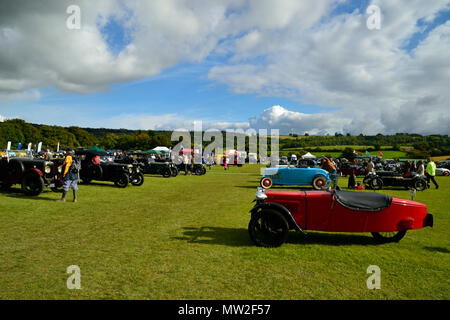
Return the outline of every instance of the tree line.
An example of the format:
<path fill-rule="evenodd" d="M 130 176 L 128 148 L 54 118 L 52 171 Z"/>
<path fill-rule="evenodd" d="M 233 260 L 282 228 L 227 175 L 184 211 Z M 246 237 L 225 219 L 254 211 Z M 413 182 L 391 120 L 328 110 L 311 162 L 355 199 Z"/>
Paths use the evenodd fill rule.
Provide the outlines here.
<path fill-rule="evenodd" d="M 0 149 L 6 148 L 7 142 L 11 141 L 14 149 L 20 141 L 25 146 L 29 143 L 37 144 L 42 141 L 44 148 L 56 149 L 58 142 L 61 148 L 87 148 L 95 145 L 108 150 L 114 149 L 127 150 L 147 150 L 159 146 L 173 147 L 179 141 L 171 141 L 171 131 L 165 131 L 93 128 L 82 128 L 74 126 L 68 127 L 32 124 L 19 119 L 11 119 L 0 123 Z M 423 136 L 418 134 L 398 133 L 394 135 L 384 135 L 366 136 L 361 134 L 356 136 L 337 134 L 333 136 L 306 136 L 290 135 L 290 137 L 280 137 L 280 150 L 291 149 L 309 149 L 314 148 L 319 151 L 321 146 L 369 146 L 370 151 L 386 150 L 386 145 L 392 150 L 399 150 L 403 146 L 411 147 L 410 153 L 411 157 L 420 156 L 429 156 L 450 155 L 450 139 L 448 135 L 435 135 Z M 342 151 L 341 147 L 333 149 L 327 148 L 322 151 Z M 222 131 L 224 148 L 226 141 L 226 135 Z M 191 131 L 192 143 L 191 147 L 194 147 L 193 133 Z M 270 152 L 270 138 L 266 140 Z M 247 151 L 249 144 L 247 138 L 245 144 Z"/>

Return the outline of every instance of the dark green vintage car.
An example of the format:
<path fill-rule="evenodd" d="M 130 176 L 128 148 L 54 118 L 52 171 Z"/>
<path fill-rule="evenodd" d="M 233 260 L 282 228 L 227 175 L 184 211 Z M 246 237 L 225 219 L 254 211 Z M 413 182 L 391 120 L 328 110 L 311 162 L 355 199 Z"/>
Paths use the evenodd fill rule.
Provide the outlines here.
<path fill-rule="evenodd" d="M 138 161 L 141 167 L 142 172 L 146 174 L 152 174 L 161 175 L 167 178 L 178 175 L 178 171 L 177 169 L 172 163 L 168 162 L 158 162 L 151 158 L 139 158 Z"/>

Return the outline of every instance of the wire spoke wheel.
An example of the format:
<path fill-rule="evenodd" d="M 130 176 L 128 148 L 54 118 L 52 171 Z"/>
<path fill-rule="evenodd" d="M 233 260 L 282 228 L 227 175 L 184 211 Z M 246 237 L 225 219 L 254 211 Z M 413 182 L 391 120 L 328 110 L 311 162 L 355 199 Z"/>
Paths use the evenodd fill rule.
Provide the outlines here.
<path fill-rule="evenodd" d="M 395 231 L 391 232 L 372 232 L 372 235 L 377 242 L 382 243 L 398 242 L 399 241 L 405 236 L 406 232 L 407 231 Z"/>

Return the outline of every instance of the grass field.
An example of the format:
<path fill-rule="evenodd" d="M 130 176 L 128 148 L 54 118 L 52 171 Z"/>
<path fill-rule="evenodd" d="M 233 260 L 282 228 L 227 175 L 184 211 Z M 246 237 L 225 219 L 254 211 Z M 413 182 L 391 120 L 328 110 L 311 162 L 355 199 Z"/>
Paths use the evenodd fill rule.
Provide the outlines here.
<path fill-rule="evenodd" d="M 219 167 L 214 168 L 204 176 L 181 176 L 167 179 L 155 176 L 147 176 L 144 186 L 119 189 L 107 183 L 80 186 L 79 203 L 55 203 L 60 195 L 48 191 L 36 198 L 25 198 L 17 189 L 0 195 L 0 299 L 450 299 L 449 272 L 450 262 L 450 212 L 448 204 L 450 185 L 450 177 L 438 177 L 441 188 L 418 193 L 416 200 L 427 204 L 434 217 L 435 227 L 411 231 L 398 243 L 376 245 L 369 234 L 338 234 L 311 232 L 305 237 L 292 231 L 286 245 L 273 249 L 255 247 L 250 240 L 247 231 L 253 199 L 259 179 L 259 167 L 248 165 L 225 172 Z M 81 270 L 81 290 L 69 290 L 66 286 L 66 267 L 77 264 Z M 381 270 L 381 290 L 370 290 L 366 288 L 367 268 L 371 265 L 378 265 Z M 390 189 L 383 192 L 408 199 L 408 191 Z M 340 179 L 341 186 L 346 186 L 346 179 Z"/>

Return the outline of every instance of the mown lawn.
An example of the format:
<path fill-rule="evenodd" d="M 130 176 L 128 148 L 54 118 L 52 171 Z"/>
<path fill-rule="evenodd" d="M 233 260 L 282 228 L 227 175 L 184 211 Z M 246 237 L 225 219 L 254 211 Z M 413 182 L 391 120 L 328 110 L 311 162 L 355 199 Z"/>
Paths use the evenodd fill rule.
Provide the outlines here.
<path fill-rule="evenodd" d="M 311 232 L 305 237 L 292 232 L 286 244 L 279 248 L 269 249 L 256 247 L 251 243 L 247 231 L 250 211 L 259 179 L 259 166 L 247 166 L 224 172 L 222 167 L 214 168 L 204 176 L 181 176 L 167 179 L 155 176 L 147 176 L 144 186 L 118 189 L 107 183 L 81 186 L 79 203 L 56 203 L 59 194 L 47 192 L 36 198 L 26 198 L 17 190 L 0 194 L 0 299 L 450 299 L 448 271 L 450 264 L 450 212 L 448 204 L 450 185 L 450 177 L 437 177 L 442 188 L 419 193 L 416 200 L 427 204 L 434 215 L 435 227 L 410 231 L 400 243 L 376 245 L 369 234 L 334 234 Z M 69 290 L 66 286 L 66 267 L 77 264 L 81 270 L 81 290 Z M 369 265 L 378 265 L 381 269 L 381 290 L 370 290 L 365 286 L 368 275 L 366 270 Z M 384 190 L 391 195 L 409 198 L 407 190 Z M 346 186 L 346 179 L 341 179 L 342 186 Z"/>

